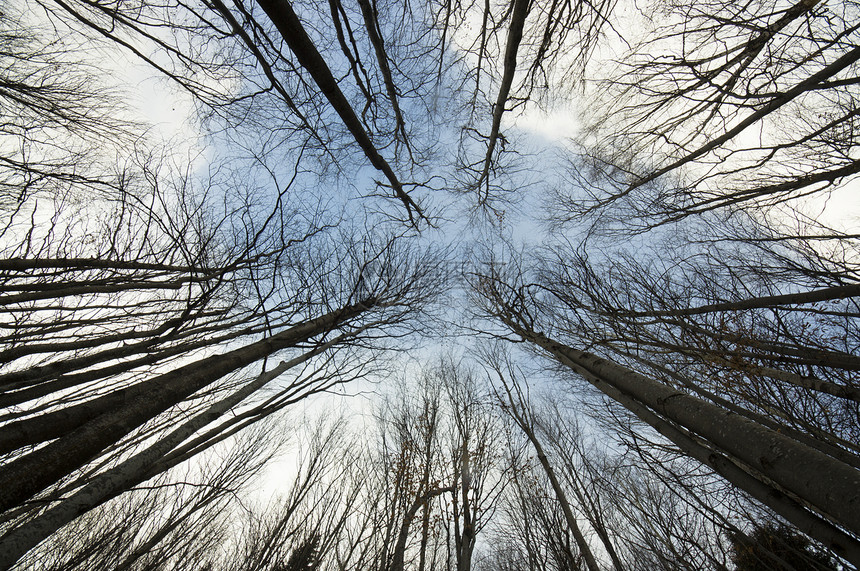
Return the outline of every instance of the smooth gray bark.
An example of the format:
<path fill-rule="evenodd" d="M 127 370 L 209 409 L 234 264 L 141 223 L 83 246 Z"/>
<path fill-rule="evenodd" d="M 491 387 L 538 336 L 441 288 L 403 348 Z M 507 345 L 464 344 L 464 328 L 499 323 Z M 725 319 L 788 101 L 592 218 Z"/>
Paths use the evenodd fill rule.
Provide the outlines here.
<path fill-rule="evenodd" d="M 341 336 L 291 360 L 280 363 L 277 367 L 259 376 L 255 380 L 209 407 L 142 452 L 123 462 L 118 466 L 98 476 L 69 498 L 61 501 L 44 513 L 0 538 L 0 569 L 8 569 L 28 551 L 52 534 L 62 526 L 95 507 L 154 475 L 149 468 L 196 432 L 217 419 L 271 381 L 291 368 L 304 362 L 345 339 Z"/>
<path fill-rule="evenodd" d="M 514 331 L 547 351 L 562 363 L 574 370 L 614 399 L 620 394 L 633 403 L 646 408 L 708 441 L 716 448 L 808 504 L 826 518 L 854 533 L 860 532 L 860 471 L 810 447 L 743 417 L 587 352 L 574 349 L 506 319 Z M 853 558 L 859 556 L 855 546 L 842 546 Z M 796 515 L 786 518 L 795 523 Z M 745 480 L 745 485 L 752 485 L 751 480 Z M 807 527 L 802 521 L 796 525 Z"/>
<path fill-rule="evenodd" d="M 66 435 L 4 466 L 0 472 L 0 511 L 4 511 L 21 503 L 85 464 L 126 435 L 164 411 L 219 379 L 276 352 L 330 331 L 367 310 L 373 303 L 372 299 L 367 302 L 349 306 L 297 325 L 268 338 L 226 353 L 206 358 L 155 377 L 141 384 L 135 395 L 115 408 L 105 411 L 95 403 L 90 420 Z"/>
<path fill-rule="evenodd" d="M 688 428 L 810 503 L 849 529 L 860 530 L 860 472 L 823 453 L 733 413 L 589 353 L 573 349 L 541 335 L 533 334 L 535 343 L 570 365 L 599 378 L 680 425 Z"/>
<path fill-rule="evenodd" d="M 771 509 L 780 516 L 791 522 L 803 532 L 819 541 L 842 557 L 856 564 L 860 561 L 860 542 L 829 522 L 814 514 L 789 496 L 762 481 L 739 466 L 723 455 L 716 452 L 705 443 L 660 417 L 651 410 L 596 378 L 587 379 L 609 396 L 677 445 L 688 455 L 710 467 L 729 482 Z"/>

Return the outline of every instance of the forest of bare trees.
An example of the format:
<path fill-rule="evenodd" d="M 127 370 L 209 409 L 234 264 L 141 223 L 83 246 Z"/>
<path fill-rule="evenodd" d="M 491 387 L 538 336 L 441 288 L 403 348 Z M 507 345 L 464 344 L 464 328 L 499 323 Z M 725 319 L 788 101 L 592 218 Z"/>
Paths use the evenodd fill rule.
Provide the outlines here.
<path fill-rule="evenodd" d="M 524 0 L 328 0 L 9 0 L 0 14 L 0 569 L 496 571 L 842 570 L 860 567 L 860 44 L 860 3 L 850 0 L 758 0 L 745 2 Z"/>

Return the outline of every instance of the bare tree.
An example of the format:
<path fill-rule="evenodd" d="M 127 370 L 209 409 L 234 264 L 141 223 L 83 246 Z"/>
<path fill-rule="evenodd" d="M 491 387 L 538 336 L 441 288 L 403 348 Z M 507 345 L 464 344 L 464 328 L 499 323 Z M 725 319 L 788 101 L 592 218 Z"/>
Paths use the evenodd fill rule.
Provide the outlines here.
<path fill-rule="evenodd" d="M 555 195 L 549 216 L 561 232 L 528 262 L 490 263 L 473 281 L 477 304 L 501 326 L 497 335 L 534 344 L 679 447 L 804 531 L 856 564 L 858 523 L 834 511 L 857 498 L 850 488 L 820 482 L 821 474 L 841 472 L 840 483 L 858 479 L 856 381 L 856 236 L 826 227 L 804 213 L 799 197 L 824 195 L 856 174 L 852 148 L 856 73 L 856 6 L 825 7 L 816 2 L 758 3 L 731 7 L 658 1 L 645 9 L 638 42 L 620 61 L 595 94 L 595 121 L 588 140 L 571 153 L 571 186 Z M 784 461 L 785 475 L 807 480 L 793 484 L 778 474 L 779 464 L 760 447 L 765 441 Z M 617 235 L 645 234 L 638 243 L 619 244 Z M 582 228 L 591 229 L 580 243 L 569 234 Z M 814 117 L 807 110 L 826 108 Z"/>
<path fill-rule="evenodd" d="M 265 163 L 270 170 L 280 170 L 270 153 L 300 150 L 309 157 L 317 157 L 320 171 L 357 168 L 341 150 L 353 144 L 384 180 L 377 185 L 403 205 L 406 221 L 415 225 L 425 214 L 410 192 L 427 187 L 427 181 L 412 180 L 425 174 L 426 159 L 434 144 L 426 137 L 425 118 L 415 121 L 406 111 L 419 110 L 433 79 L 424 60 L 406 55 L 406 50 L 432 48 L 419 18 L 406 18 L 391 22 L 379 17 L 380 11 L 368 4 L 355 6 L 332 1 L 328 6 L 294 6 L 289 2 L 205 1 L 168 7 L 139 3 L 121 5 L 96 2 L 40 2 L 51 21 L 64 29 L 126 53 L 130 57 L 146 63 L 200 104 L 204 122 L 236 147 L 250 149 L 249 158 Z M 332 35 L 317 33 L 322 22 Z M 402 52 L 406 56 L 399 65 L 391 65 Z M 409 89 L 397 89 L 400 83 L 412 85 Z M 402 105 L 404 97 L 416 105 Z M 329 39 L 337 37 L 339 42 L 331 46 Z"/>
<path fill-rule="evenodd" d="M 540 332 L 541 306 L 535 303 L 534 288 L 503 276 L 498 271 L 481 276 L 475 284 L 486 311 L 508 327 L 514 333 L 545 351 L 653 427 L 691 456 L 704 463 L 802 529 L 851 560 L 855 560 L 856 539 L 829 523 L 838 521 L 849 530 L 857 529 L 850 511 L 842 508 L 854 499 L 853 485 L 841 489 L 842 482 L 852 481 L 858 477 L 856 467 L 811 445 L 806 439 L 787 434 L 759 418 L 740 414 L 723 401 L 705 398 L 671 376 L 664 381 L 642 374 L 653 362 L 637 354 L 627 367 L 619 361 L 630 353 L 621 351 L 609 359 L 586 350 L 576 349 Z M 546 321 L 559 334 L 575 330 L 587 321 L 558 322 L 562 315 L 557 311 L 551 316 L 557 321 Z M 831 475 L 840 474 L 836 481 L 824 483 L 824 473 Z M 578 304 L 569 309 L 583 311 Z"/>
<path fill-rule="evenodd" d="M 15 568 L 86 569 L 96 567 L 118 569 L 171 568 L 198 567 L 205 561 L 216 564 L 220 556 L 219 549 L 229 536 L 229 520 L 242 505 L 235 499 L 244 485 L 258 474 L 277 451 L 265 440 L 265 430 L 252 430 L 231 441 L 229 448 L 223 446 L 216 453 L 204 455 L 195 466 L 183 466 L 165 473 L 88 513 L 64 528 L 20 561 Z"/>
<path fill-rule="evenodd" d="M 589 571 L 598 571 L 600 568 L 574 513 L 572 505 L 568 498 L 562 483 L 545 451 L 538 434 L 537 420 L 527 393 L 521 388 L 517 373 L 509 361 L 498 355 L 488 355 L 488 366 L 501 385 L 498 396 L 502 410 L 509 416 L 526 437 L 533 448 L 563 514 L 566 527 L 573 536 L 580 555 Z M 614 554 L 614 550 L 604 532 L 601 536 L 607 546 L 609 553 L 613 555 L 613 563 L 620 571 L 620 564 Z M 558 526 L 544 524 L 544 528 L 554 529 Z"/>
<path fill-rule="evenodd" d="M 840 187 L 857 173 L 858 163 L 850 150 L 856 125 L 857 28 L 855 3 L 834 5 L 813 1 L 752 3 L 737 5 L 659 1 L 643 6 L 634 16 L 637 28 L 630 31 L 632 47 L 613 68 L 594 69 L 601 83 L 594 91 L 593 140 L 597 142 L 572 161 L 574 179 L 589 191 L 586 198 L 563 192 L 565 208 L 556 210 L 562 219 L 616 204 L 617 213 L 605 213 L 605 219 L 640 230 L 710 210 L 778 203 Z"/>
<path fill-rule="evenodd" d="M 241 535 L 232 545 L 233 551 L 218 567 L 248 570 L 315 568 L 325 565 L 333 559 L 334 548 L 343 541 L 344 528 L 356 517 L 362 495 L 359 456 L 350 452 L 355 438 L 349 434 L 349 426 L 345 419 L 330 415 L 322 415 L 317 419 L 305 419 L 296 425 L 311 425 L 307 433 L 298 435 L 299 442 L 289 454 L 296 459 L 285 470 L 283 485 L 273 501 L 264 506 L 262 513 L 254 511 L 248 513 Z M 302 561 L 307 567 L 296 567 Z"/>
<path fill-rule="evenodd" d="M 386 336 L 401 337 L 414 331 L 421 301 L 443 274 L 438 257 L 415 252 L 398 233 L 357 238 L 334 216 L 302 207 L 288 209 L 285 201 L 300 171 L 298 161 L 291 182 L 262 199 L 250 200 L 254 183 L 240 184 L 227 169 L 199 181 L 186 169 L 174 167 L 174 157 L 148 155 L 143 142 L 126 163 L 104 171 L 101 179 L 62 176 L 53 169 L 50 186 L 34 186 L 23 177 L 14 210 L 4 211 L 2 279 L 2 302 L 9 319 L 2 332 L 2 450 L 6 459 L 1 473 L 6 565 L 73 518 L 301 398 L 366 374 L 373 365 L 370 351 Z M 86 115 L 74 120 L 62 107 L 77 109 L 74 75 L 63 76 L 72 102 L 58 102 L 52 128 L 89 129 Z M 258 400 L 260 391 L 288 371 L 292 378 L 267 399 Z M 17 58 L 10 69 L 20 75 L 41 62 Z M 41 98 L 19 99 L 21 107 L 37 112 Z M 11 167 L 32 175 L 39 170 L 32 162 Z M 267 362 L 280 352 L 284 360 L 275 366 Z M 50 98 L 59 87 L 36 94 Z M 27 91 L 26 85 L 9 82 L 16 90 Z M 350 352 L 355 361 L 343 366 Z"/>
<path fill-rule="evenodd" d="M 318 433 L 287 496 L 275 511 L 251 517 L 233 559 L 206 559 L 212 567 L 467 570 L 481 566 L 478 539 L 503 504 L 516 538 L 493 551 L 493 565 L 600 568 L 728 567 L 728 538 L 756 545 L 756 525 L 771 518 L 790 523 L 847 561 L 860 564 L 860 359 L 858 235 L 819 223 L 807 208 L 857 178 L 858 4 L 769 0 L 736 4 L 659 0 L 622 6 L 633 27 L 616 18 L 614 0 L 577 1 L 219 0 L 172 1 L 12 0 L 0 17 L 0 308 L 0 565 L 158 566 L 203 551 L 222 533 L 217 511 L 227 497 L 162 487 L 194 457 L 228 443 L 303 399 L 361 379 L 393 376 L 385 352 L 441 327 L 430 302 L 450 286 L 447 253 L 428 244 L 471 239 L 433 232 L 478 206 L 505 235 L 505 213 L 496 202 L 539 180 L 550 207 L 545 245 L 522 256 L 472 273 L 473 330 L 549 355 L 558 375 L 584 380 L 594 389 L 578 390 L 596 424 L 616 435 L 633 465 L 591 453 L 558 409 L 535 407 L 517 365 L 493 360 L 497 397 L 466 365 L 445 360 L 392 397 L 363 444 L 345 444 L 342 427 Z M 111 71 L 141 63 L 194 108 L 188 155 L 154 140 Z M 575 141 L 545 143 L 533 161 L 521 160 L 535 140 L 516 129 L 516 116 L 550 107 L 584 111 L 587 123 Z M 135 519 L 125 527 L 100 528 L 64 559 L 58 548 L 95 515 L 123 512 Z M 218 486 L 237 489 L 245 473 L 228 462 Z M 739 503 L 734 510 L 696 496 L 700 488 Z M 549 150 L 564 155 L 568 173 L 549 172 Z M 526 440 L 541 470 L 520 460 Z"/>
<path fill-rule="evenodd" d="M 162 460 L 171 465 L 171 454 L 180 459 L 206 446 L 229 428 L 258 419 L 304 396 L 365 373 L 361 362 L 331 375 L 324 364 L 298 377 L 278 394 L 247 413 L 214 427 L 183 448 L 177 447 L 253 395 L 280 375 L 339 345 L 352 345 L 360 338 L 402 321 L 399 316 L 392 320 L 384 314 L 404 316 L 418 308 L 414 301 L 401 296 L 419 283 L 399 273 L 406 267 L 401 258 L 395 271 L 392 260 L 377 256 L 374 274 L 361 277 L 365 296 L 349 305 L 285 328 L 280 332 L 233 350 L 214 355 L 161 372 L 151 372 L 141 380 L 53 411 L 35 411 L 27 418 L 14 421 L 6 433 L 32 439 L 34 429 L 42 440 L 58 439 L 31 451 L 15 454 L 2 470 L 4 509 L 15 509 L 31 497 L 108 452 L 127 435 L 134 435 L 137 429 L 216 381 L 285 349 L 298 348 L 298 354 L 269 369 L 212 402 L 201 401 L 197 413 L 138 454 L 98 476 L 88 473 L 78 476 L 78 485 L 84 484 L 83 488 L 29 524 L 10 532 L 5 540 L 27 549 L 53 528 L 150 475 L 151 467 Z M 55 417 L 61 419 L 60 434 L 45 433 L 45 423 Z M 359 323 L 354 320 L 365 313 L 375 313 L 373 307 L 382 309 L 377 318 Z M 415 261 L 419 274 L 429 270 L 427 260 Z M 25 478 L 22 474 L 35 471 L 39 476 Z M 20 540 L 31 528 L 36 534 Z M 19 440 L 9 447 L 14 450 L 21 445 Z M 339 328 L 342 332 L 326 336 L 331 331 Z M 168 428 L 162 424 L 157 430 Z"/>
<path fill-rule="evenodd" d="M 504 452 L 500 445 L 502 441 L 502 429 L 494 412 L 488 389 L 482 386 L 475 372 L 453 362 L 443 362 L 438 371 L 438 381 L 443 387 L 450 410 L 449 447 L 447 451 L 453 471 L 452 486 L 456 488 L 449 507 L 449 529 L 453 529 L 452 546 L 454 553 L 457 571 L 469 571 L 472 567 L 477 536 L 488 523 L 508 482 L 508 466 L 504 459 Z"/>
<path fill-rule="evenodd" d="M 443 42 L 450 36 L 462 47 L 458 57 L 466 71 L 462 78 L 455 78 L 463 92 L 471 95 L 467 104 L 468 118 L 461 128 L 458 156 L 458 178 L 464 189 L 475 194 L 479 206 L 490 209 L 498 216 L 503 213 L 493 204 L 512 192 L 515 178 L 511 176 L 515 171 L 511 159 L 519 153 L 512 133 L 502 128 L 504 114 L 548 101 L 567 100 L 571 86 L 580 80 L 584 65 L 602 36 L 604 26 L 615 4 L 611 1 L 591 2 L 553 2 L 541 6 L 525 1 L 508 2 L 461 3 L 447 2 L 437 17 L 441 22 Z"/>

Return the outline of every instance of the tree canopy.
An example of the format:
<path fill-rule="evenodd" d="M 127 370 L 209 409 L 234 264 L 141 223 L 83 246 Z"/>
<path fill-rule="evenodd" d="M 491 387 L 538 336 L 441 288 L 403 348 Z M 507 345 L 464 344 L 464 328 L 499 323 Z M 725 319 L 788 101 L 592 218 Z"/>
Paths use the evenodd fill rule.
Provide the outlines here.
<path fill-rule="evenodd" d="M 10 0 L 0 16 L 0 569 L 457 569 L 833 569 L 860 565 L 860 237 L 856 230 L 860 137 L 860 3 L 819 0 L 725 2 L 577 0 L 328 0 Z M 269 507 L 247 505 L 279 455 L 285 454 L 285 477 Z M 170 129 L 160 121 L 169 110 L 183 122 Z"/>

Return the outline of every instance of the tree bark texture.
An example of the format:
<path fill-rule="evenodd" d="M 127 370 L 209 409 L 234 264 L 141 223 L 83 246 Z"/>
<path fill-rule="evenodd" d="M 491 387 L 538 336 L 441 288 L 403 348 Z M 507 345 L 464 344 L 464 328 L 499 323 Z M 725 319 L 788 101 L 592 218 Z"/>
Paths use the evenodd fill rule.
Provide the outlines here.
<path fill-rule="evenodd" d="M 104 450 L 154 417 L 217 380 L 276 352 L 332 330 L 365 311 L 373 304 L 370 302 L 349 306 L 297 325 L 268 338 L 226 353 L 209 357 L 157 376 L 136 387 L 135 393 L 118 404 L 114 396 L 108 395 L 76 409 L 75 415 L 67 419 L 71 431 L 66 435 L 4 466 L 0 474 L 0 511 L 4 511 L 25 501 L 65 476 L 84 465 Z"/>
<path fill-rule="evenodd" d="M 509 322 L 516 332 L 547 351 L 562 363 L 580 374 L 612 398 L 620 393 L 633 401 L 710 442 L 718 449 L 809 504 L 825 517 L 855 533 L 860 531 L 860 471 L 853 468 L 821 452 L 743 417 L 587 352 L 573 349 L 532 330 Z"/>
<path fill-rule="evenodd" d="M 271 381 L 289 369 L 308 360 L 333 344 L 336 340 L 324 344 L 298 357 L 279 365 L 185 422 L 169 434 L 111 470 L 97 476 L 83 488 L 27 523 L 9 532 L 0 539 L 0 570 L 8 569 L 22 556 L 61 527 L 86 512 L 153 476 L 151 467 L 172 450 L 196 432 L 217 419 Z"/>

